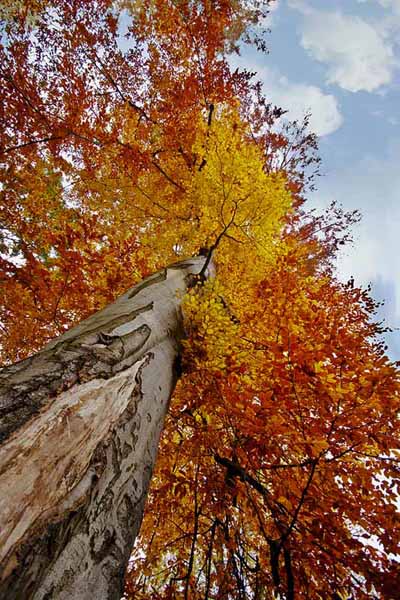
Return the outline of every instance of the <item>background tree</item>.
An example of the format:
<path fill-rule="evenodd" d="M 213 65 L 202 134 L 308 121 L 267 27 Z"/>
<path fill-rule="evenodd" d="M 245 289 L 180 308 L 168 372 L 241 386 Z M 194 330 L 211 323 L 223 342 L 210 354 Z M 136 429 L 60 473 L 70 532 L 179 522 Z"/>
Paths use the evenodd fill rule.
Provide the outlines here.
<path fill-rule="evenodd" d="M 324 218 L 305 213 L 302 199 L 311 182 L 309 167 L 316 167 L 315 138 L 307 133 L 306 124 L 280 127 L 281 110 L 269 106 L 247 72 L 231 72 L 226 57 L 242 39 L 263 46 L 259 25 L 268 3 L 145 0 L 114 3 L 102 0 L 94 2 L 24 2 L 4 5 L 1 69 L 3 83 L 2 176 L 2 352 L 5 363 L 26 357 L 56 335 L 114 299 L 136 281 L 167 264 L 202 251 L 204 267 L 214 258 L 218 279 L 204 284 L 202 266 L 198 285 L 182 298 L 186 332 L 182 360 L 183 375 L 173 398 L 162 440 L 146 516 L 127 582 L 127 595 L 133 598 L 272 598 L 274 593 L 286 598 L 395 597 L 398 518 L 396 511 L 398 372 L 385 356 L 379 337 L 382 328 L 370 321 L 376 307 L 367 292 L 336 281 L 332 266 L 337 248 L 348 239 L 347 228 L 358 215 L 343 215 L 335 206 Z M 67 529 L 62 544 L 73 537 L 73 531 Z M 107 597 L 118 596 L 117 582 Z M 49 522 L 58 526 L 54 513 Z"/>

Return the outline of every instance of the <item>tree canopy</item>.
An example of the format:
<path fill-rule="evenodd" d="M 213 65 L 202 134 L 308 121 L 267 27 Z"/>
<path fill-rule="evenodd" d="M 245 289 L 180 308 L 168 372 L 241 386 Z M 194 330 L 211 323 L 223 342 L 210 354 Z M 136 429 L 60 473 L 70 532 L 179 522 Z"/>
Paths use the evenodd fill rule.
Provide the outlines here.
<path fill-rule="evenodd" d="M 0 266 L 2 291 L 0 319 L 2 361 L 6 363 L 25 358 L 84 317 L 107 304 L 142 277 L 171 262 L 201 253 L 216 262 L 216 279 L 204 282 L 200 276 L 182 302 L 186 334 L 182 350 L 182 375 L 171 402 L 141 532 L 127 575 L 126 598 L 192 599 L 255 598 L 395 598 L 398 582 L 399 524 L 397 485 L 399 466 L 399 370 L 385 355 L 381 325 L 373 320 L 377 306 L 367 290 L 337 280 L 333 266 L 339 248 L 350 240 L 349 227 L 358 219 L 358 213 L 346 214 L 335 204 L 322 216 L 306 208 L 305 197 L 318 170 L 315 136 L 308 132 L 308 122 L 287 124 L 249 72 L 231 69 L 228 56 L 246 42 L 265 50 L 262 26 L 269 0 L 135 0 L 45 1 L 3 2 L 0 64 L 2 85 Z"/>

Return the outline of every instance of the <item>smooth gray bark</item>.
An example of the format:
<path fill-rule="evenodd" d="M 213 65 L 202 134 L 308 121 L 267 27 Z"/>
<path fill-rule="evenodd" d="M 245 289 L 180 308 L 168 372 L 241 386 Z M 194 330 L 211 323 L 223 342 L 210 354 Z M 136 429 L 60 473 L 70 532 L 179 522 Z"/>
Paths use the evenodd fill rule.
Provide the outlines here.
<path fill-rule="evenodd" d="M 191 275 L 201 272 L 205 257 L 197 257 L 171 266 L 128 291 L 114 303 L 50 343 L 37 355 L 0 371 L 0 555 L 0 597 L 6 599 L 62 600 L 119 599 L 122 594 L 124 574 L 134 540 L 139 530 L 163 421 L 177 377 L 177 362 L 183 330 L 180 303 Z"/>

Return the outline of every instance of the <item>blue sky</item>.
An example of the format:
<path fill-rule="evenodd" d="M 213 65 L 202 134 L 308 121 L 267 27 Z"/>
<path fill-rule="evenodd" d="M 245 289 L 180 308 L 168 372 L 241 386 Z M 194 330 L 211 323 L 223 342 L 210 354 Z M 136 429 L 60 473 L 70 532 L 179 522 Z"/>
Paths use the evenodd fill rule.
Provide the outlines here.
<path fill-rule="evenodd" d="M 267 22 L 272 30 L 268 38 L 270 54 L 266 56 L 244 47 L 241 57 L 233 62 L 257 72 L 263 82 L 266 95 L 272 102 L 288 110 L 288 118 L 301 118 L 307 110 L 312 112 L 311 127 L 318 134 L 323 176 L 316 181 L 318 189 L 309 199 L 310 206 L 324 207 L 336 199 L 347 209 L 361 209 L 363 220 L 354 230 L 354 248 L 347 248 L 337 264 L 341 278 L 348 279 L 352 274 L 358 284 L 373 283 L 373 297 L 386 302 L 380 313 L 391 327 L 400 327 L 400 12 L 400 0 L 277 0 Z M 386 336 L 391 358 L 400 361 L 400 332 L 396 331 Z"/>

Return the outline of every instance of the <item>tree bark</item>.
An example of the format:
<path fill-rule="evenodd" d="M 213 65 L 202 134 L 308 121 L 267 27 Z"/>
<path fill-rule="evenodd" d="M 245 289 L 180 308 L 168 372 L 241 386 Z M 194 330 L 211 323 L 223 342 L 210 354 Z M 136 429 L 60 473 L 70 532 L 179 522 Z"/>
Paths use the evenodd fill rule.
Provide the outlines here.
<path fill-rule="evenodd" d="M 0 597 L 6 599 L 33 600 L 108 600 L 121 598 L 125 571 L 134 540 L 139 530 L 163 421 L 177 377 L 177 363 L 183 331 L 180 303 L 191 275 L 201 272 L 205 257 L 197 257 L 171 266 L 131 289 L 114 303 L 50 343 L 39 353 L 0 372 L 0 565 Z"/>

